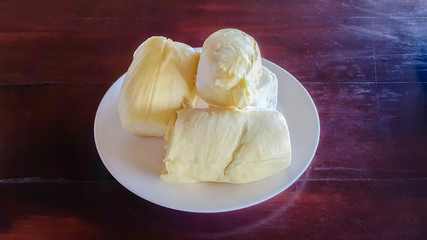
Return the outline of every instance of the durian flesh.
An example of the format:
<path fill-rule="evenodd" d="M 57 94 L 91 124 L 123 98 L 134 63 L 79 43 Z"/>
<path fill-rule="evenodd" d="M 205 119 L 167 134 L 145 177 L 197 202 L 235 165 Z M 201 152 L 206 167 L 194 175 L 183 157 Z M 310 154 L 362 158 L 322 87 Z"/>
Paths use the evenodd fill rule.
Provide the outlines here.
<path fill-rule="evenodd" d="M 169 182 L 198 182 L 203 181 L 212 182 L 245 183 L 258 180 L 274 174 L 289 166 L 291 158 L 290 136 L 285 118 L 280 112 L 274 110 L 249 108 L 242 111 L 222 108 L 208 108 L 206 109 L 184 109 L 177 111 L 176 120 L 172 119 L 170 126 L 170 135 L 165 136 L 169 142 L 166 156 L 164 160 L 164 170 L 160 179 Z"/>
<path fill-rule="evenodd" d="M 168 124 L 171 116 L 178 110 L 186 106 L 195 106 L 197 99 L 197 93 L 195 85 L 195 78 L 200 54 L 191 47 L 185 44 L 173 41 L 164 37 L 151 37 L 141 44 L 135 52 L 133 60 L 127 72 L 120 92 L 118 106 L 119 114 L 122 125 L 128 131 L 136 135 L 143 136 L 164 136 Z"/>
<path fill-rule="evenodd" d="M 266 67 L 264 65 L 262 68 L 262 74 L 256 86 L 257 91 L 253 96 L 251 106 L 255 107 L 262 108 L 276 109 L 277 105 L 278 84 L 276 75 Z"/>
<path fill-rule="evenodd" d="M 249 35 L 237 29 L 221 29 L 208 37 L 203 44 L 199 62 L 196 83 L 199 96 L 210 105 L 215 106 L 243 109 L 248 106 L 252 106 L 252 99 L 257 90 L 256 85 L 262 74 L 262 66 L 260 50 L 256 41 Z"/>

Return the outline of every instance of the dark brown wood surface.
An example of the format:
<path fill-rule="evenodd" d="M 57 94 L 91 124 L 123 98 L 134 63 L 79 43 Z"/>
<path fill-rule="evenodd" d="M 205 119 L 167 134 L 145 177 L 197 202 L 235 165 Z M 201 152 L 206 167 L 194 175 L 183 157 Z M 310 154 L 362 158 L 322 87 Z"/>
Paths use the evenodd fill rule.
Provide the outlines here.
<path fill-rule="evenodd" d="M 0 4 L 0 239 L 291 239 L 427 239 L 427 1 L 386 1 L 311 0 L 303 1 L 163 1 L 58 1 L 2 0 Z M 160 35 L 198 47 L 211 32 L 226 27 L 238 28 L 253 36 L 259 43 L 263 57 L 276 63 L 294 75 L 310 93 L 319 111 L 321 130 L 320 145 L 310 167 L 294 185 L 274 198 L 253 207 L 225 213 L 203 214 L 181 212 L 157 206 L 131 193 L 114 180 L 101 162 L 94 144 L 93 123 L 98 104 L 110 85 L 128 69 L 135 48 L 149 36 Z"/>

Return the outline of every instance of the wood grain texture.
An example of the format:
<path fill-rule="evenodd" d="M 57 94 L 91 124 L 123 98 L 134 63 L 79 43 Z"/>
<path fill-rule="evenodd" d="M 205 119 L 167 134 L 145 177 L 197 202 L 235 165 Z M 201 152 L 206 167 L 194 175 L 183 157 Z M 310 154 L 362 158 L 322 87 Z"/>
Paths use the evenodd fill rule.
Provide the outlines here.
<path fill-rule="evenodd" d="M 350 1 L 346 0 L 270 1 L 265 0 L 211 1 L 124 1 L 102 0 L 98 1 L 0 0 L 0 239 L 289 239 L 427 239 L 427 204 L 427 47 L 427 3 L 423 1 Z M 311 165 L 299 180 L 287 190 L 268 201 L 246 209 L 219 214 L 195 214 L 176 211 L 157 206 L 134 195 L 116 182 L 103 165 L 96 151 L 93 134 L 93 122 L 99 102 L 111 84 L 127 70 L 135 49 L 148 37 L 159 34 L 198 48 L 213 31 L 228 27 L 238 28 L 253 36 L 258 42 L 263 57 L 274 62 L 294 75 L 310 93 L 317 107 L 321 121 L 321 134 L 319 147 Z"/>
<path fill-rule="evenodd" d="M 0 238 L 5 239 L 49 239 L 53 238 L 70 239 L 80 238 L 85 239 L 132 239 L 136 238 L 161 239 L 239 239 L 258 239 L 262 238 L 277 239 L 289 238 L 296 239 L 318 239 L 329 238 L 352 239 L 421 239 L 426 233 L 426 223 L 422 220 L 426 212 L 425 180 L 393 180 L 367 181 L 298 181 L 290 188 L 271 200 L 249 208 L 226 213 L 208 214 L 187 213 L 169 210 L 155 205 L 137 197 L 116 183 L 53 183 L 1 184 L 0 189 L 0 207 L 3 218 L 0 224 Z"/>

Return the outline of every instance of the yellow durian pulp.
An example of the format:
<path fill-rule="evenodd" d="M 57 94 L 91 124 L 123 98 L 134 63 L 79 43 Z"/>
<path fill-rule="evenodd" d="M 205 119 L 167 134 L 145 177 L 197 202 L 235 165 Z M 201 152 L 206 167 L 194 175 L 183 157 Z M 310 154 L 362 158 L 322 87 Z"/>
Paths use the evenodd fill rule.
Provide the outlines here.
<path fill-rule="evenodd" d="M 164 37 L 151 37 L 141 44 L 134 53 L 133 60 L 125 76 L 119 97 L 118 108 L 121 122 L 124 129 L 138 136 L 164 136 L 168 124 L 171 116 L 178 110 L 187 106 L 194 106 L 197 101 L 197 93 L 195 83 L 195 79 L 197 72 L 197 67 L 200 55 L 196 50 L 185 44 L 173 41 Z"/>
<path fill-rule="evenodd" d="M 244 109 L 245 107 L 253 105 L 253 99 L 258 90 L 257 84 L 262 74 L 262 64 L 260 51 L 257 42 L 249 35 L 237 29 L 222 29 L 215 32 L 208 37 L 203 44 L 197 76 L 197 88 L 199 96 L 210 105 L 214 106 Z"/>
<path fill-rule="evenodd" d="M 250 108 L 243 110 L 220 108 L 208 108 L 204 109 L 184 109 L 177 111 L 176 119 L 172 118 L 168 135 L 166 139 L 169 143 L 164 163 L 161 179 L 168 182 L 198 182 L 202 181 L 211 182 L 244 183 L 255 181 L 273 175 L 290 165 L 291 157 L 290 136 L 285 118 L 280 112 L 269 109 Z"/>

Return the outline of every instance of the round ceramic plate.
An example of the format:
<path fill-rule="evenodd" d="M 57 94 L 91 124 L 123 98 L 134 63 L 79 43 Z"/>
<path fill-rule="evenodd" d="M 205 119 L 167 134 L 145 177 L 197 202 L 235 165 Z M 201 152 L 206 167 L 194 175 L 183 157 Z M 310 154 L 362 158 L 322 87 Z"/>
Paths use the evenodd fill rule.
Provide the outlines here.
<path fill-rule="evenodd" d="M 159 205 L 173 209 L 191 212 L 224 212 L 248 207 L 269 199 L 286 189 L 297 180 L 309 165 L 315 153 L 318 144 L 320 131 L 318 114 L 315 106 L 310 96 L 303 86 L 291 75 L 286 71 L 270 61 L 263 59 L 263 65 L 275 73 L 278 79 L 278 101 L 277 110 L 283 113 L 287 121 L 291 138 L 292 156 L 291 165 L 284 170 L 272 176 L 255 182 L 244 184 L 202 183 L 171 183 L 163 182 L 160 177 L 162 162 L 166 152 L 165 148 L 166 142 L 161 138 L 148 137 L 148 138 L 134 136 L 123 129 L 120 122 L 117 108 L 118 98 L 124 75 L 117 80 L 109 89 L 101 101 L 96 114 L 94 128 L 95 142 L 100 156 L 106 167 L 116 180 L 129 190 L 142 198 Z"/>

